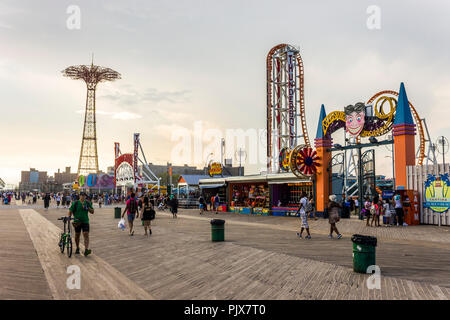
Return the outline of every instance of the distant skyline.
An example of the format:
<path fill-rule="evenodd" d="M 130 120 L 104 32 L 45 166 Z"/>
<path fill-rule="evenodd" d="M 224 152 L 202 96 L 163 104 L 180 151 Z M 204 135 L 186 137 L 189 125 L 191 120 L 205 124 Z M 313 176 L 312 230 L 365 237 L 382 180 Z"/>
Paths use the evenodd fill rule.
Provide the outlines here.
<path fill-rule="evenodd" d="M 157 164 L 184 165 L 171 158 L 171 152 L 178 143 L 171 138 L 174 130 L 193 132 L 195 121 L 201 121 L 205 129 L 266 129 L 266 57 L 269 50 L 280 42 L 298 46 L 304 63 L 306 117 L 310 138 L 315 138 L 320 107 L 323 103 L 327 113 L 369 98 L 380 90 L 397 90 L 404 81 L 408 97 L 422 118 L 426 118 L 432 141 L 442 134 L 450 139 L 450 66 L 448 37 L 450 33 L 450 3 L 444 0 L 424 1 L 409 0 L 389 1 L 285 1 L 281 7 L 278 1 L 145 1 L 137 0 L 61 1 L 1 0 L 0 5 L 0 90 L 3 110 L 0 124 L 3 140 L 0 161 L 0 177 L 8 184 L 19 184 L 21 171 L 33 168 L 52 174 L 69 166 L 76 172 L 80 152 L 86 89 L 84 83 L 64 78 L 60 72 L 70 65 L 90 64 L 94 52 L 94 64 L 111 68 L 121 73 L 123 79 L 110 83 L 102 83 L 97 90 L 97 128 L 99 167 L 103 171 L 114 162 L 114 142 L 120 142 L 122 152 L 132 152 L 133 133 L 139 132 L 148 161 Z M 383 146 L 377 149 L 377 174 L 392 176 L 390 152 Z M 369 15 L 366 11 L 373 4 L 381 9 L 381 29 L 369 30 L 366 23 Z M 67 29 L 67 8 L 72 5 L 79 6 L 81 15 L 80 29 Z M 246 173 L 258 173 L 262 165 L 246 165 Z M 186 164 L 203 168 L 206 158 L 201 161 L 191 161 Z"/>

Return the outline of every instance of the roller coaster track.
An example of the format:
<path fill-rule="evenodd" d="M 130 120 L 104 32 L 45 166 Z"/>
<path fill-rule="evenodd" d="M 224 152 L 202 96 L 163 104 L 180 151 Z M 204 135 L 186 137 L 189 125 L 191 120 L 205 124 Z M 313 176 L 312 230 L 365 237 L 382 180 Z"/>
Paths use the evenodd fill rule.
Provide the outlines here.
<path fill-rule="evenodd" d="M 419 132 L 420 147 L 419 148 L 419 156 L 417 159 L 417 164 L 415 165 L 422 166 L 424 158 L 425 158 L 425 137 L 424 130 L 422 124 L 421 117 L 420 119 L 419 115 L 413 105 L 408 100 L 415 122 Z M 384 90 L 379 92 L 373 96 L 373 97 L 368 100 L 367 104 L 369 104 L 379 97 L 383 95 L 389 94 L 398 97 L 399 93 L 395 91 L 388 90 Z"/>
<path fill-rule="evenodd" d="M 288 44 L 279 44 L 271 49 L 268 54 L 266 59 L 267 79 L 267 146 L 268 168 L 270 168 L 272 159 L 272 122 L 274 114 L 272 114 L 272 86 L 273 82 L 272 71 L 273 73 L 272 64 L 273 56 L 277 51 L 289 46 Z M 304 140 L 306 145 L 310 148 L 310 141 L 307 129 L 305 114 L 304 87 L 304 68 L 302 60 L 299 53 L 297 56 L 297 62 L 299 81 L 299 99 L 300 105 L 299 109 L 301 122 L 301 126 Z M 279 121 L 279 115 L 277 115 L 277 121 Z M 279 95 L 279 91 L 277 94 Z"/>

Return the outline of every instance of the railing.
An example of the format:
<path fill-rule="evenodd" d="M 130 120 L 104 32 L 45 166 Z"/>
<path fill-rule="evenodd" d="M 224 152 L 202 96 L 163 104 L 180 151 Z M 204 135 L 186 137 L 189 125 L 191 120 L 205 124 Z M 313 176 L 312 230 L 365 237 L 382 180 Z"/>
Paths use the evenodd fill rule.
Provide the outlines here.
<path fill-rule="evenodd" d="M 178 201 L 180 209 L 181 208 L 198 208 L 199 206 L 198 199 L 179 199 Z"/>

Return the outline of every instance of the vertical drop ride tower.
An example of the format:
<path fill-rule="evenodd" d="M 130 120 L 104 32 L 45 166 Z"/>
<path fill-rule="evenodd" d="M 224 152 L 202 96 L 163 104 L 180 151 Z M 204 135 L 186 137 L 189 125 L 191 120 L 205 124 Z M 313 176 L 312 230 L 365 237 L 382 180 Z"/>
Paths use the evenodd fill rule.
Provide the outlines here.
<path fill-rule="evenodd" d="M 87 88 L 85 115 L 81 148 L 77 174 L 80 175 L 87 175 L 90 173 L 99 173 L 97 148 L 96 125 L 96 111 L 95 96 L 97 84 L 101 82 L 109 81 L 113 81 L 121 78 L 121 75 L 117 72 L 109 68 L 93 65 L 93 61 L 90 66 L 85 65 L 71 66 L 62 71 L 63 75 L 72 79 L 85 81 Z"/>

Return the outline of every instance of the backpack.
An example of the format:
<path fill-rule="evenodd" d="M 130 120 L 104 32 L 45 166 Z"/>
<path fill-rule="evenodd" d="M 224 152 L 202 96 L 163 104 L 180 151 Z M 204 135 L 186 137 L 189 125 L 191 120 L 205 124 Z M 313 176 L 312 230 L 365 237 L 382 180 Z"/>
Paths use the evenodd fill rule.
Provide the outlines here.
<path fill-rule="evenodd" d="M 155 214 L 156 214 L 154 209 L 150 209 L 150 218 L 151 220 L 155 219 Z"/>
<path fill-rule="evenodd" d="M 372 205 L 370 209 L 370 213 L 371 215 L 375 215 L 377 211 L 376 205 L 372 204 Z"/>
<path fill-rule="evenodd" d="M 135 199 L 132 199 L 130 198 L 129 208 L 129 212 L 132 214 L 136 213 L 137 209 L 137 204 Z"/>
<path fill-rule="evenodd" d="M 150 216 L 150 220 L 151 220 L 155 219 L 155 215 L 156 213 L 154 209 L 150 207 L 145 207 L 144 210 L 144 212 L 149 214 Z"/>
<path fill-rule="evenodd" d="M 305 212 L 306 212 L 308 213 L 313 211 L 313 208 L 311 202 L 308 201 L 305 208 Z"/>

